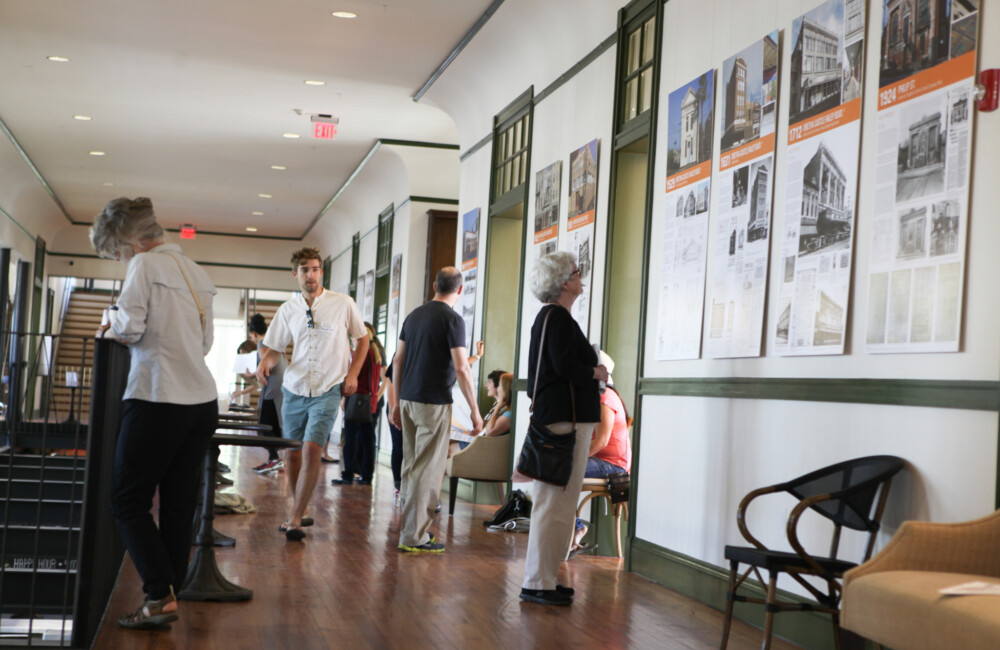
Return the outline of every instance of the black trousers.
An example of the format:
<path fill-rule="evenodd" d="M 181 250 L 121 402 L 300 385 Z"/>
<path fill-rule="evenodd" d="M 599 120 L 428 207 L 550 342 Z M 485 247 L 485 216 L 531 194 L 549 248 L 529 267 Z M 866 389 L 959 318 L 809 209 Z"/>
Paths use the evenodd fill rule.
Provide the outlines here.
<path fill-rule="evenodd" d="M 263 399 L 261 405 L 260 423 L 272 426 L 272 431 L 268 434 L 264 434 L 273 437 L 282 438 L 282 430 L 280 422 L 280 418 L 277 410 L 275 400 L 271 399 Z M 279 460 L 278 449 L 273 448 L 268 448 L 269 460 Z"/>
<path fill-rule="evenodd" d="M 381 411 L 384 402 L 381 398 L 370 423 L 364 423 L 352 422 L 345 420 L 343 429 L 344 443 L 342 462 L 342 478 L 346 480 L 353 479 L 354 474 L 358 474 L 363 481 L 370 482 L 374 474 L 376 455 L 376 433 L 378 429 Z"/>
<path fill-rule="evenodd" d="M 402 431 L 389 421 L 389 425 L 391 440 L 391 453 L 390 462 L 395 488 L 399 489 L 401 482 L 401 471 L 403 456 Z M 388 406 L 386 408 L 387 418 L 391 415 Z"/>
<path fill-rule="evenodd" d="M 111 505 L 112 512 L 129 553 L 143 583 L 143 590 L 152 601 L 168 595 L 170 585 L 178 591 L 185 578 L 190 555 L 190 537 L 200 475 L 209 445 L 218 423 L 218 406 L 216 401 L 193 405 L 182 405 L 125 399 L 122 427 L 116 445 Z M 159 528 L 155 525 L 151 512 L 153 496 L 159 486 Z"/>

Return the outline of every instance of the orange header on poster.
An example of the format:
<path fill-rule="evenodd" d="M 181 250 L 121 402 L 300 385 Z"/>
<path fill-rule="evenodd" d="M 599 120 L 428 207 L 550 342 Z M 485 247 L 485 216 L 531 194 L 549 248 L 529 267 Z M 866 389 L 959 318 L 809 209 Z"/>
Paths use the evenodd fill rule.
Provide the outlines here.
<path fill-rule="evenodd" d="M 723 154 L 720 159 L 720 171 L 745 163 L 750 160 L 766 155 L 774 151 L 774 138 L 772 134 L 767 136 L 757 139 Z"/>
<path fill-rule="evenodd" d="M 594 222 L 595 212 L 593 209 L 582 213 L 569 219 L 567 229 L 567 231 L 571 231 L 593 223 Z"/>
<path fill-rule="evenodd" d="M 673 175 L 666 179 L 666 192 L 674 191 L 707 178 L 711 172 L 711 160 L 707 160 L 690 168 Z"/>
<path fill-rule="evenodd" d="M 558 229 L 558 225 L 553 225 L 534 233 L 534 243 L 537 244 L 547 241 L 556 237 Z"/>
<path fill-rule="evenodd" d="M 948 86 L 975 75 L 975 51 L 971 51 L 933 67 L 919 72 L 904 79 L 879 89 L 878 110 L 883 110 L 898 104 L 918 97 L 943 87 Z"/>
<path fill-rule="evenodd" d="M 821 134 L 854 121 L 860 119 L 861 99 L 857 98 L 846 103 L 797 123 L 789 127 L 788 138 L 789 145 Z"/>
<path fill-rule="evenodd" d="M 471 269 L 476 268 L 478 259 L 476 256 L 470 259 L 462 262 L 461 269 L 463 271 L 467 271 Z"/>

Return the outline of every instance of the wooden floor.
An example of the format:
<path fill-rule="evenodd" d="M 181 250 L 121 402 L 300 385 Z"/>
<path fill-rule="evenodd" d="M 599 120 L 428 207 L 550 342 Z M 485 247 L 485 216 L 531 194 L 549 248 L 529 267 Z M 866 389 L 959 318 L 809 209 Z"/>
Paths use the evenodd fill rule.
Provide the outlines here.
<path fill-rule="evenodd" d="M 583 555 L 563 564 L 559 580 L 578 591 L 572 607 L 557 607 L 522 603 L 519 599 L 527 535 L 489 531 L 481 524 L 496 508 L 457 503 L 455 517 L 442 513 L 432 529 L 447 546 L 444 555 L 407 555 L 396 550 L 400 511 L 393 503 L 391 474 L 380 465 L 374 486 L 331 487 L 329 479 L 339 476 L 339 465 L 324 465 L 310 511 L 316 521 L 303 543 L 287 542 L 278 529 L 288 504 L 283 475 L 257 476 L 250 468 L 265 459 L 264 451 L 252 448 L 223 448 L 221 460 L 231 466 L 236 489 L 260 509 L 256 514 L 217 517 L 216 529 L 239 540 L 234 548 L 216 548 L 218 566 L 228 579 L 255 592 L 252 600 L 240 603 L 180 603 L 180 620 L 162 631 L 130 631 L 117 627 L 117 616 L 135 609 L 141 599 L 141 587 L 131 562 L 127 559 L 95 644 L 96 648 L 202 649 L 347 648 L 436 648 L 485 650 L 492 648 L 602 648 L 718 648 L 723 614 L 620 568 L 621 560 Z M 760 647 L 761 631 L 736 621 L 729 646 L 735 650 Z M 799 647 L 777 640 L 773 647 L 778 650 Z"/>

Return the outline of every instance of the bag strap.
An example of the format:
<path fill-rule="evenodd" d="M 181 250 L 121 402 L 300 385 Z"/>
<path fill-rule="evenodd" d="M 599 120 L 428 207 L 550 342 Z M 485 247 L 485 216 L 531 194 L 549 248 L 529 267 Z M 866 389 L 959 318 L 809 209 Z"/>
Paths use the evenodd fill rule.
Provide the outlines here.
<path fill-rule="evenodd" d="M 206 326 L 205 317 L 205 313 L 203 308 L 191 283 L 178 258 L 173 255 L 168 254 L 176 263 L 190 291 L 196 305 L 199 315 L 202 332 L 204 337 Z"/>
<path fill-rule="evenodd" d="M 536 363 L 535 383 L 533 389 L 531 398 L 532 402 L 529 408 L 529 412 L 533 412 L 533 406 L 538 387 L 541 362 L 544 352 L 544 343 L 548 320 L 555 308 L 555 306 L 546 313 L 544 321 L 539 343 L 538 356 Z M 572 419 L 574 430 L 576 427 L 575 402 L 575 392 L 572 382 L 568 382 L 570 389 L 572 409 Z"/>

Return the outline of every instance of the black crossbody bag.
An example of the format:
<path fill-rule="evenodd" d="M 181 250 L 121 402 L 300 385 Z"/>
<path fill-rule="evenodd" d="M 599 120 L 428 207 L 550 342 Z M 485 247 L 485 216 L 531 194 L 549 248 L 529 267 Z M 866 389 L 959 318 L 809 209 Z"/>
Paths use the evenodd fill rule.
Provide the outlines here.
<path fill-rule="evenodd" d="M 517 465 L 517 469 L 520 473 L 540 481 L 563 487 L 568 484 L 573 467 L 573 459 L 576 437 L 575 394 L 570 382 L 570 391 L 573 408 L 573 430 L 565 434 L 554 434 L 548 427 L 535 421 L 533 417 L 530 417 L 527 435 L 523 444 Z M 536 367 L 535 384 L 532 396 L 531 411 L 537 391 L 541 360 L 544 355 L 544 342 L 548 319 L 551 315 L 551 309 L 544 319 Z"/>

